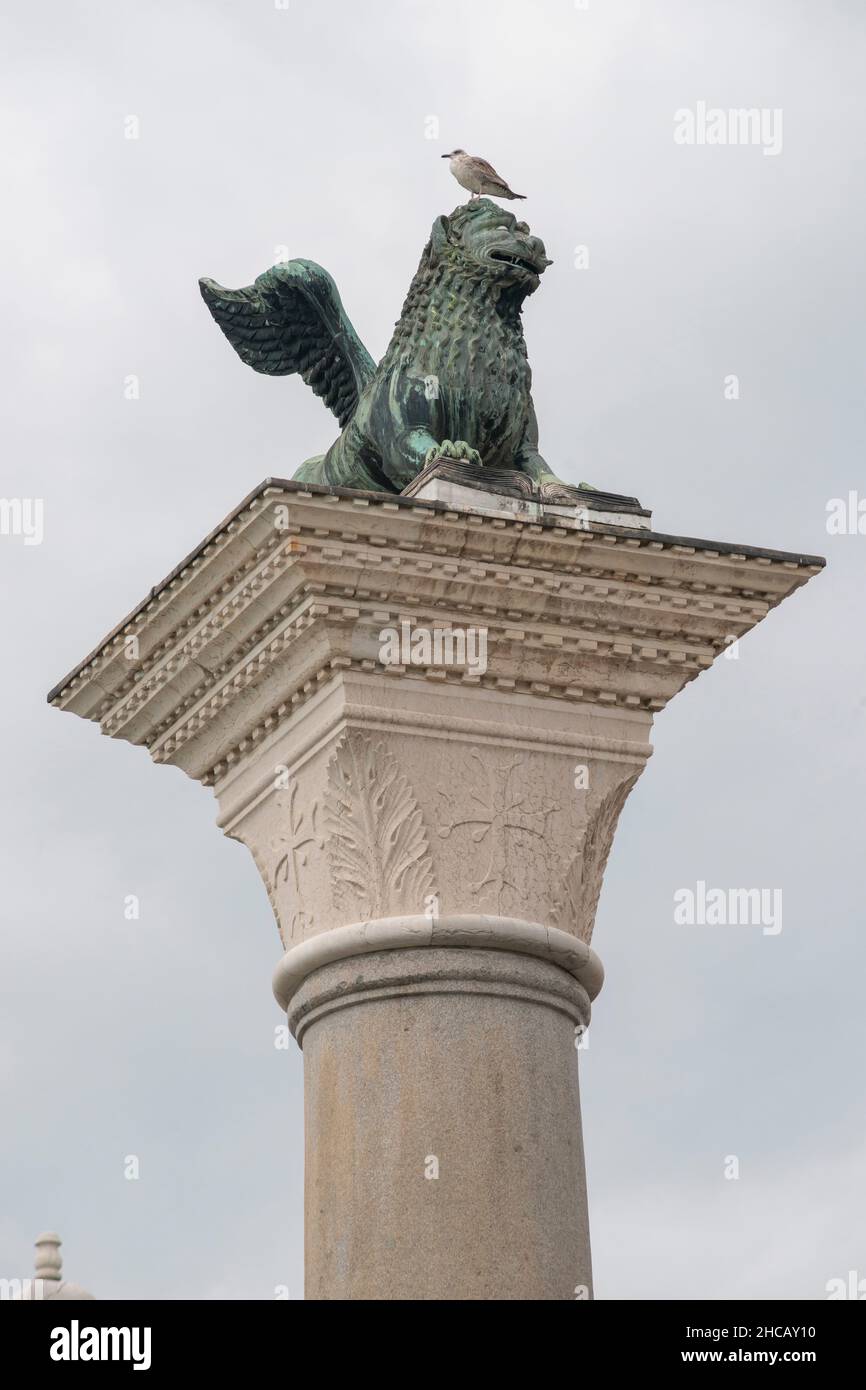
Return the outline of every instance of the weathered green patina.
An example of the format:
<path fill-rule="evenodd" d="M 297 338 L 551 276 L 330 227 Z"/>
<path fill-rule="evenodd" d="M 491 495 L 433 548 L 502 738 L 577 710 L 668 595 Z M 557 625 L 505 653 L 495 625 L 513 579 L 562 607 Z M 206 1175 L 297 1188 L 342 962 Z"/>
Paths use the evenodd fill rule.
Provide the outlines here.
<path fill-rule="evenodd" d="M 536 290 L 549 262 L 543 243 L 510 213 L 484 198 L 436 219 L 385 356 L 377 368 L 349 321 L 332 278 L 316 263 L 301 259 L 274 266 L 247 288 L 232 292 L 205 278 L 199 286 L 212 315 L 245 364 L 271 376 L 299 373 L 336 415 L 343 432 L 326 454 L 307 460 L 294 476 L 299 480 L 377 491 L 401 491 L 430 463 L 445 456 L 492 469 L 515 469 L 541 487 L 562 485 L 541 457 L 521 315 L 524 299 Z"/>

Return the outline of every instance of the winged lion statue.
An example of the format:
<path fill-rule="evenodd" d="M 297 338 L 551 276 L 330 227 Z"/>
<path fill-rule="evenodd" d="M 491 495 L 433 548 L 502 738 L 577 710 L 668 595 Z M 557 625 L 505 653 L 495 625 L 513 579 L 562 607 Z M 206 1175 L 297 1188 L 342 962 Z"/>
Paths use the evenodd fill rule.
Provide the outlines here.
<path fill-rule="evenodd" d="M 513 470 L 542 492 L 565 489 L 540 454 L 521 310 L 550 263 L 541 240 L 510 212 L 481 197 L 435 220 L 388 349 L 377 367 L 345 312 L 333 278 L 314 261 L 298 259 L 275 265 L 246 288 L 230 291 L 209 278 L 200 280 L 201 293 L 213 317 L 244 363 L 258 372 L 276 376 L 297 373 L 335 414 L 342 432 L 325 454 L 306 460 L 295 475 L 297 480 L 373 491 L 402 492 L 422 470 L 439 458 L 455 459 L 488 470 Z"/>

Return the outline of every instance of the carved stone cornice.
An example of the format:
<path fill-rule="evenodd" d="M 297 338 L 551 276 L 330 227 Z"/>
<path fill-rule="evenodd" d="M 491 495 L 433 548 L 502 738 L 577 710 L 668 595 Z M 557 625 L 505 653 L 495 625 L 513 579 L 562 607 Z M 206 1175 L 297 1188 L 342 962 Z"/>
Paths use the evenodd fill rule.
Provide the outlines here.
<path fill-rule="evenodd" d="M 488 671 L 479 681 L 486 689 L 506 685 L 547 698 L 657 709 L 822 565 L 816 557 L 760 552 L 607 526 L 583 530 L 447 511 L 428 503 L 360 498 L 273 484 L 264 489 L 111 635 L 88 662 L 52 691 L 51 703 L 97 721 L 106 734 L 149 747 L 156 761 L 177 762 L 198 778 L 211 782 L 215 766 L 234 762 L 245 739 L 255 738 L 346 668 L 418 678 L 418 672 L 385 667 L 378 659 L 379 631 L 402 621 L 484 627 L 488 635 Z M 478 678 L 440 669 L 433 678 L 466 683 Z M 209 767 L 201 765 L 204 747 L 214 751 Z M 225 734 L 214 737 L 221 717 Z"/>

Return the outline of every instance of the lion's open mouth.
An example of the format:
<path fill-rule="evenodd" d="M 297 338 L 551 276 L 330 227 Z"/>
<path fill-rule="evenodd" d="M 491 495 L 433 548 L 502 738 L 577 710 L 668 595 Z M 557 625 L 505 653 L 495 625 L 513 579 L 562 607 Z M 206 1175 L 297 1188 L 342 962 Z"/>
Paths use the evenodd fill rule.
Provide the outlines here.
<path fill-rule="evenodd" d="M 528 260 L 500 251 L 493 251 L 491 254 L 491 259 L 507 263 L 530 273 L 536 276 L 539 274 L 539 267 Z"/>

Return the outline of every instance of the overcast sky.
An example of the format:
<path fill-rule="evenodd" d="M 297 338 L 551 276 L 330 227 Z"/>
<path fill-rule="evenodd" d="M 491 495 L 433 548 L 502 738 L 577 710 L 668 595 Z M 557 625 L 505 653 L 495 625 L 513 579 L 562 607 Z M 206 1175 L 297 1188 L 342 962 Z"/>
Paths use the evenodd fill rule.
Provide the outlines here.
<path fill-rule="evenodd" d="M 597 1297 L 823 1297 L 828 1279 L 866 1274 L 864 814 L 866 534 L 827 535 L 827 502 L 866 491 L 863 439 L 864 11 L 861 0 L 588 0 L 368 0 L 177 0 L 9 1 L 2 17 L 3 449 L 0 496 L 45 499 L 43 544 L 2 535 L 3 657 L 0 1277 L 30 1274 L 34 1236 L 48 1227 L 63 1236 L 66 1274 L 101 1297 L 272 1297 L 277 1284 L 302 1297 L 302 1073 L 300 1052 L 275 1051 L 271 975 L 280 941 L 249 852 L 219 835 L 212 792 L 45 703 L 45 693 L 262 478 L 291 472 L 335 438 L 335 422 L 299 379 L 262 378 L 241 366 L 199 300 L 197 277 L 247 285 L 285 249 L 325 265 L 373 357 L 382 355 L 433 218 L 463 199 L 439 156 L 457 145 L 487 157 L 528 200 L 519 206 L 555 262 L 524 314 L 544 454 L 560 477 L 639 496 L 661 531 L 826 554 L 829 566 L 657 718 L 654 756 L 627 805 L 609 864 L 593 942 L 608 972 L 581 1065 Z M 673 893 L 696 883 L 783 890 L 783 931 L 676 925 Z M 781 110 L 781 149 L 676 144 L 675 113 L 698 106 Z M 140 921 L 124 920 L 124 897 L 140 896 Z M 139 1180 L 124 1178 L 126 1156 L 139 1158 Z"/>

